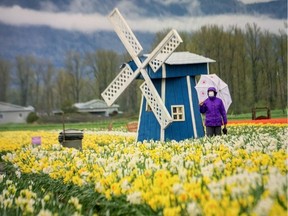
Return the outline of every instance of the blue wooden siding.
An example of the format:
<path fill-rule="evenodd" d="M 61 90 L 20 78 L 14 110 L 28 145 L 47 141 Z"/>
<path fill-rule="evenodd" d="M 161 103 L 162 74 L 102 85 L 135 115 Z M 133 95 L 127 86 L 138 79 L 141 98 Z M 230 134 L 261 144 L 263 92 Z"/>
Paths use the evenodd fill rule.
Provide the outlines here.
<path fill-rule="evenodd" d="M 175 121 L 165 129 L 165 135 L 164 133 L 165 140 L 174 140 L 179 141 L 184 139 L 195 138 L 194 130 L 192 122 L 192 118 L 188 90 L 187 80 L 186 76 L 190 76 L 190 82 L 192 98 L 192 102 L 195 120 L 196 129 L 197 133 L 197 137 L 204 137 L 204 129 L 201 115 L 199 109 L 199 103 L 196 90 L 195 75 L 208 74 L 207 67 L 207 63 L 200 63 L 202 64 L 178 65 L 170 65 L 166 64 L 165 95 L 165 105 L 169 113 L 172 114 L 171 107 L 173 105 L 184 105 L 185 113 L 185 121 Z M 161 128 L 153 112 L 146 111 L 146 99 L 143 97 L 142 110 L 139 119 L 140 122 L 138 132 L 138 141 L 149 140 L 160 140 Z M 162 66 L 155 74 L 149 66 L 148 69 L 148 73 L 152 81 L 160 96 L 161 96 Z M 129 64 L 134 72 L 137 68 L 135 64 L 132 60 Z M 142 77 L 140 74 L 139 76 L 140 80 Z"/>
<path fill-rule="evenodd" d="M 183 105 L 185 113 L 185 121 L 175 121 L 165 129 L 165 141 L 174 140 L 178 141 L 191 138 L 195 138 L 194 130 L 192 122 L 192 117 L 190 103 L 188 95 L 188 87 L 186 77 L 178 77 L 180 78 L 166 79 L 166 95 L 165 104 L 168 111 L 172 116 L 171 106 L 176 105 Z M 161 128 L 153 112 L 146 111 L 146 100 L 144 97 L 142 107 L 142 112 L 140 116 L 140 123 L 138 133 L 138 141 L 149 140 L 160 140 L 160 132 Z M 192 102 L 194 114 L 196 128 L 195 128 L 198 138 L 204 136 L 204 129 L 201 115 L 199 109 L 199 103 L 195 86 L 196 85 L 194 77 L 191 77 L 190 81 L 192 97 Z M 161 96 L 161 79 L 153 80 L 155 87 Z"/>
<path fill-rule="evenodd" d="M 145 97 L 143 98 L 142 111 L 139 118 L 140 122 L 138 132 L 138 136 L 137 140 L 139 141 L 148 140 L 160 140 L 160 125 L 157 120 L 153 112 L 151 111 L 146 111 L 146 105 L 147 101 L 146 101 Z M 156 79 L 158 80 L 153 80 L 153 83 L 160 96 L 161 96 L 161 79 Z"/>
<path fill-rule="evenodd" d="M 196 125 L 197 135 L 198 139 L 199 137 L 203 137 L 205 134 L 204 130 L 203 121 L 201 115 L 199 106 L 199 102 L 197 92 L 195 88 L 196 84 L 195 77 L 191 77 L 190 80 L 191 89 L 192 93 L 192 103 L 194 110 L 195 123 Z"/>
<path fill-rule="evenodd" d="M 208 74 L 207 67 L 207 63 L 202 63 L 200 64 L 195 64 L 177 65 L 170 65 L 166 64 L 166 77 L 169 78 L 184 76 L 194 76 L 204 74 Z"/>
<path fill-rule="evenodd" d="M 185 121 L 174 121 L 171 125 L 166 128 L 165 133 L 165 140 L 175 140 L 177 141 L 193 137 L 193 133 L 192 126 L 190 109 L 189 104 L 187 83 L 186 81 L 186 77 L 178 77 L 180 78 L 166 79 L 166 99 L 165 103 L 168 110 L 171 115 L 171 106 L 176 105 L 184 105 L 185 119 Z"/>

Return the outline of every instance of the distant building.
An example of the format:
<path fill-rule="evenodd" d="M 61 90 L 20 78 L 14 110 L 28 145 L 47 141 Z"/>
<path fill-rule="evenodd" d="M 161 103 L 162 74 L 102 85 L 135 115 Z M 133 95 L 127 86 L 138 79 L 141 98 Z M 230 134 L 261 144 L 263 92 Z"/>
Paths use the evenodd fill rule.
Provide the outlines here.
<path fill-rule="evenodd" d="M 109 107 L 103 100 L 97 99 L 95 99 L 90 101 L 82 103 L 76 103 L 72 106 L 78 109 L 77 110 L 77 111 L 83 113 L 87 113 L 103 115 L 108 116 L 112 114 L 116 114 L 119 113 L 119 105 L 115 104 Z"/>
<path fill-rule="evenodd" d="M 24 107 L 8 103 L 2 102 L 0 102 L 0 124 L 9 123 L 26 123 L 26 120 L 29 114 L 30 113 L 35 111 L 35 110 L 32 106 Z"/>

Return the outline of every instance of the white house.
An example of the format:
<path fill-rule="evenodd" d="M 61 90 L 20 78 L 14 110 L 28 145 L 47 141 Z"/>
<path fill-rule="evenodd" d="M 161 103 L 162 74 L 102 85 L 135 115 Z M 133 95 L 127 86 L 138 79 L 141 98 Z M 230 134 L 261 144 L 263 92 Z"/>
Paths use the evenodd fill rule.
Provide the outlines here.
<path fill-rule="evenodd" d="M 119 113 L 119 105 L 115 104 L 109 107 L 103 100 L 97 99 L 95 99 L 90 101 L 82 103 L 76 103 L 72 106 L 76 108 L 77 108 L 78 112 L 85 113 L 90 113 L 103 115 L 108 116 L 111 114 L 115 113 Z"/>
<path fill-rule="evenodd" d="M 9 123 L 26 123 L 27 115 L 28 117 L 29 113 L 34 112 L 35 110 L 32 106 L 24 107 L 8 103 L 2 102 L 0 102 L 0 124 Z"/>

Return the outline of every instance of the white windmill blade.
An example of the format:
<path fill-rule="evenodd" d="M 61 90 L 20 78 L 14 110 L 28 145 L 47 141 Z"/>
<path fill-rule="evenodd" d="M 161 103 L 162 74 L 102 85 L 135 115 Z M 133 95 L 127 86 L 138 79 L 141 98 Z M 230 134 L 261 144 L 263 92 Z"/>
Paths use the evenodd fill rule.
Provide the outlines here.
<path fill-rule="evenodd" d="M 109 15 L 109 19 L 113 25 L 116 32 L 118 36 L 133 59 L 138 68 L 134 73 L 128 64 L 118 75 L 106 89 L 102 94 L 101 94 L 108 106 L 112 105 L 113 103 L 118 97 L 137 76 L 141 72 L 142 75 L 145 81 L 140 87 L 143 94 L 162 128 L 165 129 L 173 120 L 165 106 L 163 102 L 146 71 L 144 68 L 149 64 L 155 73 L 183 40 L 181 38 L 176 30 L 171 30 L 167 35 L 145 60 L 142 64 L 138 56 L 143 49 L 139 42 L 126 22 L 116 7 Z"/>
<path fill-rule="evenodd" d="M 157 120 L 161 126 L 161 128 L 165 129 L 173 120 L 168 111 L 164 103 L 158 93 L 155 87 L 145 69 L 141 68 L 141 74 L 143 77 L 145 81 L 140 87 L 142 93 L 146 99 L 146 100 L 150 106 Z"/>
<path fill-rule="evenodd" d="M 109 17 L 109 19 L 113 26 L 115 31 L 127 50 L 133 59 L 139 55 L 139 54 L 143 49 L 141 45 L 130 28 L 125 20 L 116 7 L 110 14 Z"/>
<path fill-rule="evenodd" d="M 126 65 L 115 78 L 110 84 L 102 93 L 101 95 L 109 107 L 110 106 L 114 103 L 114 102 L 119 96 L 129 85 L 136 77 L 139 73 L 140 71 L 138 70 L 134 72 L 133 71 L 127 63 Z"/>
<path fill-rule="evenodd" d="M 148 59 L 149 64 L 153 71 L 156 72 L 179 45 L 179 44 L 183 42 L 177 31 L 173 29 L 173 30 L 170 31 L 166 36 L 152 52 L 147 59 Z"/>
<path fill-rule="evenodd" d="M 146 71 L 146 70 L 142 68 L 145 68 L 149 63 L 152 68 L 154 72 L 156 72 L 182 41 L 176 30 L 171 30 L 167 35 L 153 51 L 149 55 L 142 64 L 137 57 L 135 62 L 138 67 L 137 71 L 140 70 L 143 77 L 145 81 L 140 88 L 147 101 L 151 108 L 156 118 L 161 126 L 164 130 L 173 120 L 165 106 L 163 102 Z"/>
<path fill-rule="evenodd" d="M 166 108 L 163 102 L 155 88 L 151 88 L 152 85 L 153 87 L 153 84 L 145 81 L 140 87 L 142 93 L 146 99 L 147 102 L 151 108 L 157 120 L 161 126 L 161 128 L 165 129 L 173 120 Z"/>

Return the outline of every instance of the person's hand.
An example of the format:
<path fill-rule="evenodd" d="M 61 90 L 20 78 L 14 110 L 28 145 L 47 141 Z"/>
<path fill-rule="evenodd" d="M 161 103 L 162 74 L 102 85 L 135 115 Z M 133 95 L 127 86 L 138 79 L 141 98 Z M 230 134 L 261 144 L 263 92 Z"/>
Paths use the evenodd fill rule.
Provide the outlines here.
<path fill-rule="evenodd" d="M 227 129 L 225 124 L 222 130 L 223 134 L 227 135 L 225 134 L 227 134 Z"/>
<path fill-rule="evenodd" d="M 203 101 L 198 104 L 201 106 L 205 103 Z"/>

